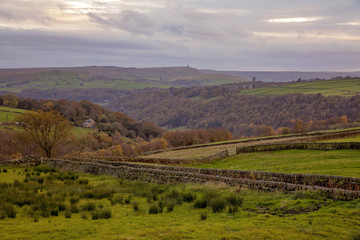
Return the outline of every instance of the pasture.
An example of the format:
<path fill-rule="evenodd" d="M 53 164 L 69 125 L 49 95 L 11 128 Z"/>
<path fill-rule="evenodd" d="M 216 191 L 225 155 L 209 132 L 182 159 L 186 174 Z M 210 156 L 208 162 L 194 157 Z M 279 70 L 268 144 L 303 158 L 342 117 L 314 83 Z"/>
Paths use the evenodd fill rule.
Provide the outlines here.
<path fill-rule="evenodd" d="M 0 181 L 2 190 L 0 194 L 1 206 L 7 206 L 1 208 L 0 239 L 354 239 L 359 234 L 360 214 L 360 200 L 338 201 L 321 197 L 315 193 L 305 192 L 286 194 L 279 192 L 266 193 L 237 187 L 233 188 L 220 185 L 167 184 L 163 185 L 135 181 L 121 180 L 107 176 L 95 176 L 68 172 L 60 173 L 44 166 L 23 168 L 1 166 Z"/>
<path fill-rule="evenodd" d="M 14 122 L 17 115 L 21 114 L 22 113 L 26 112 L 26 110 L 19 109 L 6 107 L 4 106 L 0 106 L 0 122 L 6 123 L 9 122 Z"/>
<path fill-rule="evenodd" d="M 196 165 L 192 165 L 193 167 L 206 168 L 229 169 L 252 170 L 257 171 L 295 173 L 328 175 L 351 177 L 360 178 L 360 165 L 359 150 L 333 150 L 329 151 L 313 150 L 282 150 L 280 151 L 257 152 L 253 153 L 245 153 L 229 157 L 224 159 L 209 163 Z"/>
<path fill-rule="evenodd" d="M 320 93 L 327 96 L 330 95 L 350 96 L 354 96 L 360 93 L 360 79 L 336 79 L 332 80 L 324 80 L 309 82 L 291 83 L 289 84 L 272 87 L 259 88 L 247 90 L 241 90 L 240 94 L 265 95 L 279 95 L 300 93 L 309 94 L 315 94 Z"/>

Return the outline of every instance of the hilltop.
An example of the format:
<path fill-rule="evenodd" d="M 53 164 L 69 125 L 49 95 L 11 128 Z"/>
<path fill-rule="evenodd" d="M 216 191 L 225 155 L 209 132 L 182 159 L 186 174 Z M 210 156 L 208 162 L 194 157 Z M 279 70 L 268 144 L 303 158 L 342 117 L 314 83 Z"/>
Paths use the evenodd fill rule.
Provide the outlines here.
<path fill-rule="evenodd" d="M 151 68 L 126 68 L 110 66 L 90 66 L 86 67 L 56 68 L 0 69 L 0 91 L 19 92 L 23 90 L 34 88 L 39 89 L 82 89 L 101 88 L 124 89 L 139 89 L 156 87 L 157 88 L 168 88 L 174 86 L 187 86 L 214 85 L 224 83 L 249 81 L 244 78 L 217 73 L 207 74 L 197 69 L 190 67 L 173 67 Z"/>

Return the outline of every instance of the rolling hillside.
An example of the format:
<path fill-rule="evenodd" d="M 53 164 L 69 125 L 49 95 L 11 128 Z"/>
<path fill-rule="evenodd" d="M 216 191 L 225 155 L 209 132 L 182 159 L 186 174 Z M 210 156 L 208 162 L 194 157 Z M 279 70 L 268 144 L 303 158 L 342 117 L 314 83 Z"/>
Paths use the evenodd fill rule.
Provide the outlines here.
<path fill-rule="evenodd" d="M 157 88 L 168 88 L 174 86 L 187 86 L 210 85 L 215 85 L 224 83 L 243 82 L 248 81 L 240 77 L 221 74 L 206 74 L 194 68 L 188 67 L 141 68 L 99 67 L 94 67 L 52 68 L 16 69 L 0 69 L 0 91 L 19 92 L 23 90 L 34 88 L 39 89 L 84 89 L 101 88 L 124 89 L 139 89 L 156 87 Z"/>
<path fill-rule="evenodd" d="M 315 94 L 320 93 L 324 95 L 354 96 L 355 95 L 360 94 L 360 78 L 347 78 L 345 79 L 322 80 L 316 81 L 304 82 L 292 83 L 270 87 L 264 87 L 240 91 L 240 94 L 267 95 L 279 95 L 300 93 L 309 94 Z"/>

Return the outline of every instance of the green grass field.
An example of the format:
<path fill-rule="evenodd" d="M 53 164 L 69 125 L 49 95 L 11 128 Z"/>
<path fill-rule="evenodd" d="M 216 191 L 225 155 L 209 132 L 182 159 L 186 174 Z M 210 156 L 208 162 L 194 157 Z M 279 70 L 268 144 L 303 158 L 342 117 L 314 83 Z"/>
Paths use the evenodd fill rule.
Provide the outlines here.
<path fill-rule="evenodd" d="M 243 90 L 239 93 L 242 94 L 265 95 L 279 95 L 299 93 L 310 94 L 315 94 L 320 93 L 324 95 L 332 95 L 349 96 L 353 96 L 360 93 L 360 79 L 337 79 L 335 80 L 324 80 L 312 82 L 308 82 L 294 83 L 273 87 L 258 88 L 249 90 Z"/>
<path fill-rule="evenodd" d="M 19 109 L 6 107 L 2 106 L 0 106 L 0 122 L 6 123 L 7 122 L 14 122 L 16 117 L 17 116 L 22 113 L 26 112 L 26 110 Z"/>
<path fill-rule="evenodd" d="M 277 151 L 261 152 L 241 154 L 229 157 L 224 159 L 210 163 L 198 165 L 194 165 L 195 167 L 206 168 L 231 169 L 267 171 L 272 172 L 295 173 L 331 175 L 353 177 L 360 178 L 360 159 L 359 150 L 339 150 L 329 151 L 307 150 L 284 150 L 282 151 Z"/>
<path fill-rule="evenodd" d="M 358 136 L 346 137 L 348 138 L 335 139 L 320 141 L 321 142 L 359 142 L 360 140 L 360 135 L 356 135 Z"/>
<path fill-rule="evenodd" d="M 345 239 L 356 239 L 354 235 L 359 234 L 360 216 L 360 200 L 336 201 L 318 196 L 314 193 L 307 193 L 285 194 L 278 192 L 269 193 L 230 187 L 211 185 L 160 185 L 147 183 L 124 181 L 108 176 L 93 176 L 85 174 L 71 174 L 47 173 L 36 171 L 31 167 L 26 169 L 17 167 L 8 167 L 0 166 L 0 183 L 1 189 L 0 193 L 1 211 L 7 213 L 13 210 L 16 214 L 15 218 L 4 216 L 0 221 L 0 239 L 252 239 Z M 227 196 L 232 195 L 243 200 L 237 212 L 229 213 L 227 207 L 222 211 L 214 213 L 211 207 L 200 209 L 194 208 L 194 201 L 175 205 L 173 211 L 168 212 L 166 207 L 163 213 L 155 214 L 149 214 L 150 206 L 158 203 L 166 196 L 173 196 L 174 192 L 181 193 L 186 192 L 195 194 L 197 199 L 223 199 Z M 111 211 L 111 218 L 93 220 L 93 212 Z M 20 207 L 18 206 L 25 196 L 33 196 L 36 200 Z M 157 193 L 157 199 L 148 201 L 145 196 L 150 190 Z M 62 210 L 54 211 L 55 202 L 62 203 L 66 207 Z M 90 203 L 94 205 L 95 210 L 88 211 L 82 207 Z M 109 200 L 115 197 L 122 200 L 112 205 Z M 49 208 L 53 208 L 51 212 L 54 216 L 45 216 Z M 88 180 L 88 184 L 79 184 L 80 180 Z M 201 215 L 205 216 L 206 220 L 201 220 Z M 68 178 L 60 180 L 60 176 Z M 113 194 L 105 196 L 109 191 Z M 133 208 L 136 201 L 137 209 Z M 38 201 L 45 198 L 47 201 Z M 18 197 L 12 195 L 16 192 Z M 125 199 L 130 199 L 127 204 Z"/>

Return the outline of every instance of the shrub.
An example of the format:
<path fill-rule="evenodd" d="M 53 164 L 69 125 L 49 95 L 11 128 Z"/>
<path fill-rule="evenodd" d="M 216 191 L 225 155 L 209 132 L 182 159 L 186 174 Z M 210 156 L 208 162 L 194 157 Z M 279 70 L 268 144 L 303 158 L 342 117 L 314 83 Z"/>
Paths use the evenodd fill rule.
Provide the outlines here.
<path fill-rule="evenodd" d="M 34 168 L 34 171 L 36 171 L 40 173 L 42 172 L 45 173 L 52 172 L 56 172 L 56 169 L 44 164 L 40 164 Z M 27 171 L 27 169 L 24 170 Z"/>
<path fill-rule="evenodd" d="M 228 213 L 233 213 L 238 212 L 238 207 L 241 206 L 242 202 L 243 202 L 243 198 L 233 193 L 232 193 L 226 197 L 226 200 L 229 205 Z"/>
<path fill-rule="evenodd" d="M 16 216 L 16 212 L 13 204 L 9 203 L 1 203 L 1 208 L 0 212 L 3 212 L 1 213 L 0 214 L 1 214 L 0 218 L 4 219 L 5 217 L 5 216 L 9 218 L 15 218 Z"/>
<path fill-rule="evenodd" d="M 1 171 L 5 173 L 9 171 L 5 168 Z"/>
<path fill-rule="evenodd" d="M 79 213 L 79 209 L 77 205 L 75 203 L 70 205 L 70 209 L 71 213 Z"/>
<path fill-rule="evenodd" d="M 59 210 L 56 208 L 52 208 L 50 211 L 50 215 L 53 216 L 58 216 L 58 214 Z"/>
<path fill-rule="evenodd" d="M 120 204 L 124 203 L 123 202 L 123 196 L 119 194 L 115 194 L 110 200 L 111 205 Z"/>
<path fill-rule="evenodd" d="M 43 184 L 45 179 L 43 178 L 45 177 L 39 177 L 41 178 L 37 178 L 37 182 L 40 184 Z"/>
<path fill-rule="evenodd" d="M 210 203 L 210 207 L 211 207 L 214 213 L 218 213 L 222 211 L 226 208 L 226 200 L 220 197 L 218 197 L 213 199 L 212 199 Z"/>
<path fill-rule="evenodd" d="M 149 210 L 149 214 L 158 214 L 159 212 L 158 206 L 154 204 L 152 204 L 151 206 L 150 204 Z"/>
<path fill-rule="evenodd" d="M 203 209 L 201 208 L 206 208 L 208 203 L 207 203 L 206 199 L 202 198 L 198 199 L 197 199 L 194 204 L 194 207 L 196 208 Z"/>
<path fill-rule="evenodd" d="M 360 240 L 360 233 L 355 233 L 349 238 L 352 240 Z"/>
<path fill-rule="evenodd" d="M 75 204 L 79 202 L 80 198 L 79 200 L 79 197 L 75 196 L 70 198 L 70 202 L 71 204 Z"/>
<path fill-rule="evenodd" d="M 6 216 L 5 212 L 3 212 L 0 208 L 0 220 L 2 220 L 6 218 Z"/>
<path fill-rule="evenodd" d="M 186 202 L 193 202 L 196 198 L 196 194 L 192 192 L 183 192 L 182 197 L 183 195 L 183 201 Z"/>
<path fill-rule="evenodd" d="M 61 212 L 66 210 L 66 205 L 64 203 L 60 202 L 58 204 L 58 210 Z"/>
<path fill-rule="evenodd" d="M 89 201 L 87 202 L 81 207 L 83 211 L 91 211 L 95 210 L 96 206 L 94 202 L 89 202 Z"/>
<path fill-rule="evenodd" d="M 200 219 L 204 221 L 205 220 L 207 219 L 207 213 L 201 213 L 200 215 Z"/>
<path fill-rule="evenodd" d="M 94 211 L 91 214 L 91 216 L 93 220 L 100 219 L 108 219 L 112 217 L 111 210 L 105 209 L 98 209 Z"/>
<path fill-rule="evenodd" d="M 208 190 L 204 192 L 203 199 L 206 200 L 207 204 L 209 205 L 209 204 L 213 199 L 218 197 L 219 195 L 220 194 L 212 190 Z"/>
<path fill-rule="evenodd" d="M 78 179 L 78 184 L 83 185 L 87 185 L 89 182 L 89 180 L 87 179 L 80 179 L 79 181 Z"/>
<path fill-rule="evenodd" d="M 137 212 L 138 211 L 140 210 L 138 203 L 135 201 L 133 203 L 132 202 L 133 210 Z"/>
<path fill-rule="evenodd" d="M 70 209 L 67 209 L 65 212 L 64 216 L 66 217 L 64 218 L 71 218 L 72 213 L 71 213 Z"/>
<path fill-rule="evenodd" d="M 82 220 L 83 219 L 87 219 L 87 214 L 83 212 L 81 215 Z"/>
<path fill-rule="evenodd" d="M 130 204 L 132 197 L 130 194 L 125 200 L 125 204 Z"/>

